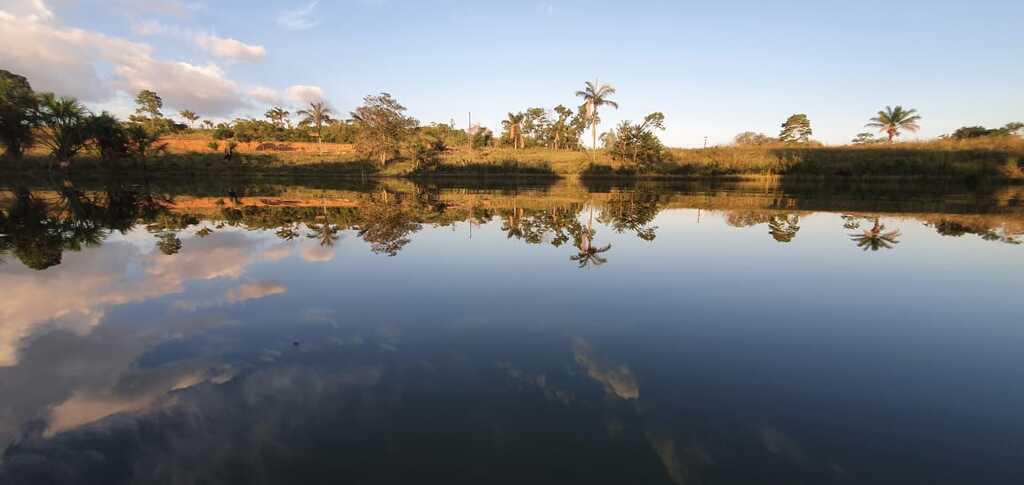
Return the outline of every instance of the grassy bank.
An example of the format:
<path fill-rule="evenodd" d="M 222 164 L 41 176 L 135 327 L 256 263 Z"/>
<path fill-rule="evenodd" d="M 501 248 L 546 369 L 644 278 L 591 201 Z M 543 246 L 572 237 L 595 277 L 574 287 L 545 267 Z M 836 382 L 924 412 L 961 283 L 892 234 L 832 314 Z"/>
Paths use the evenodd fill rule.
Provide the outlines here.
<path fill-rule="evenodd" d="M 227 160 L 222 153 L 196 148 L 201 140 L 169 140 L 169 152 L 141 160 L 103 161 L 95 153 L 85 153 L 68 169 L 76 174 L 145 172 L 183 174 L 255 174 L 278 175 L 324 174 L 353 177 L 399 177 L 546 178 L 569 177 L 596 178 L 750 178 L 776 177 L 839 178 L 936 178 L 972 181 L 977 180 L 1024 181 L 1024 140 L 1010 138 L 830 147 L 761 146 L 757 147 L 716 147 L 705 149 L 668 149 L 664 162 L 639 167 L 625 161 L 614 160 L 604 151 L 560 151 L 538 148 L 516 150 L 498 147 L 470 150 L 464 147 L 451 148 L 442 154 L 437 163 L 428 168 L 408 158 L 401 158 L 384 166 L 365 160 L 349 145 L 277 144 L 244 144 L 233 157 Z M 33 152 L 21 161 L 4 160 L 0 166 L 6 172 L 46 172 L 51 160 L 43 153 Z"/>

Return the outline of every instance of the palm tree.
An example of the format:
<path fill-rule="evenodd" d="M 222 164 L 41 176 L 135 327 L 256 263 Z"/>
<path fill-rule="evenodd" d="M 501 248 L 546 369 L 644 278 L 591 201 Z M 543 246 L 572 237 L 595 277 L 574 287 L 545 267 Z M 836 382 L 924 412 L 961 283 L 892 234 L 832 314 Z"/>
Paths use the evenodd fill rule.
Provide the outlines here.
<path fill-rule="evenodd" d="M 584 90 L 576 92 L 576 96 L 583 98 L 586 111 L 586 117 L 589 121 L 592 129 L 592 145 L 594 150 L 596 150 L 597 136 L 597 126 L 599 122 L 598 113 L 598 109 L 603 106 L 609 106 L 618 110 L 618 104 L 607 98 L 616 93 L 615 88 L 607 84 L 601 84 L 596 80 L 592 83 L 586 81 Z"/>
<path fill-rule="evenodd" d="M 50 150 L 52 155 L 62 167 L 68 166 L 72 158 L 87 145 L 89 138 L 87 118 L 89 111 L 74 98 L 64 97 L 57 97 L 49 93 L 45 93 L 40 98 L 40 114 L 42 129 L 40 133 L 43 144 Z"/>
<path fill-rule="evenodd" d="M 877 128 L 888 135 L 888 141 L 891 143 L 895 137 L 900 136 L 900 130 L 904 130 L 915 132 L 919 130 L 918 122 L 921 120 L 921 116 L 917 115 L 917 109 L 906 109 L 898 105 L 894 108 L 888 106 L 883 110 L 878 112 L 878 116 L 870 119 L 870 123 L 866 124 L 865 127 Z"/>
<path fill-rule="evenodd" d="M 332 111 L 323 101 L 310 102 L 310 109 L 298 110 L 297 115 L 305 117 L 300 122 L 304 124 L 312 124 L 316 129 L 318 144 L 318 151 L 322 155 L 322 129 L 324 124 L 329 123 L 332 119 L 330 115 Z"/>
<path fill-rule="evenodd" d="M 502 121 L 503 127 L 508 131 L 509 135 L 513 142 L 514 149 L 519 149 L 522 139 L 522 124 L 525 118 L 524 113 L 512 113 L 510 112 L 507 119 Z"/>
<path fill-rule="evenodd" d="M 872 228 L 868 230 L 864 230 L 862 234 L 850 234 L 851 240 L 855 241 L 857 246 L 864 251 L 877 251 L 881 249 L 890 249 L 899 243 L 898 239 L 901 234 L 899 230 L 885 232 L 885 226 L 880 224 L 878 217 L 875 217 L 874 224 Z"/>
<path fill-rule="evenodd" d="M 290 127 L 290 123 L 289 119 L 290 113 L 282 108 L 276 106 L 266 112 L 264 116 L 271 121 L 274 126 L 280 128 L 284 128 L 286 122 Z"/>
<path fill-rule="evenodd" d="M 593 207 L 591 207 L 587 227 L 580 231 L 578 249 L 578 254 L 570 257 L 571 261 L 578 262 L 581 269 L 585 268 L 588 269 L 592 265 L 595 267 L 605 264 L 607 259 L 598 255 L 611 249 L 611 244 L 601 247 L 596 247 L 592 245 L 592 239 L 596 232 L 592 229 L 593 213 Z"/>

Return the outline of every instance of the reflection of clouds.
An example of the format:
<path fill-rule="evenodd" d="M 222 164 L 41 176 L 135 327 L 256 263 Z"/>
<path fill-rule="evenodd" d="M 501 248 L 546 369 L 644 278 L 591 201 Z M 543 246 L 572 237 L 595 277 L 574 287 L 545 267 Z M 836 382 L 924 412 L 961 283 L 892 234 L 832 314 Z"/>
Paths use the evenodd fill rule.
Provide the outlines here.
<path fill-rule="evenodd" d="M 348 409 L 369 420 L 380 412 L 381 403 L 363 398 L 382 378 L 382 369 L 372 366 L 354 366 L 331 370 L 302 366 L 280 366 L 260 369 L 237 376 L 225 384 L 192 386 L 168 397 L 158 398 L 136 409 L 130 407 L 138 402 L 121 402 L 127 413 L 58 434 L 30 436 L 9 448 L 7 458 L 0 466 L 0 479 L 7 473 L 29 483 L 64 483 L 66 477 L 75 477 L 80 483 L 105 483 L 110 473 L 124 471 L 120 468 L 126 461 L 132 465 L 132 483 L 210 483 L 222 480 L 225 463 L 245 463 L 256 483 L 285 483 L 296 479 L 278 475 L 295 470 L 281 470 L 280 463 L 315 462 L 326 458 L 317 443 L 295 441 L 296 434 L 323 431 L 322 418 L 334 419 L 339 409 Z M 331 444 L 347 443 L 347 430 L 340 429 L 325 436 Z M 274 453 L 274 461 L 253 460 L 269 452 Z M 95 403 L 83 401 L 76 404 L 82 412 Z"/>
<path fill-rule="evenodd" d="M 253 283 L 244 284 L 226 291 L 222 297 L 210 299 L 188 299 L 175 301 L 173 305 L 176 309 L 187 311 L 195 311 L 200 309 L 213 307 L 228 304 L 235 304 L 251 300 L 260 299 L 270 296 L 287 293 L 287 286 L 276 282 L 257 282 Z"/>
<path fill-rule="evenodd" d="M 261 255 L 261 259 L 268 261 L 278 261 L 287 257 L 292 253 L 292 245 L 285 243 L 270 248 L 264 251 Z"/>
<path fill-rule="evenodd" d="M 318 246 L 308 246 L 304 248 L 301 253 L 303 260 L 310 262 L 327 262 L 333 260 L 335 253 L 334 248 L 316 245 Z"/>
<path fill-rule="evenodd" d="M 5 303 L 0 308 L 0 367 L 17 364 L 17 347 L 21 340 L 43 326 L 63 328 L 82 333 L 87 332 L 101 320 L 109 307 L 181 292 L 186 281 L 239 277 L 247 266 L 255 260 L 261 242 L 240 232 L 224 232 L 202 239 L 190 239 L 179 254 L 168 256 L 152 250 L 146 254 L 134 244 L 108 243 L 81 253 L 71 251 L 65 255 L 63 264 L 41 272 L 31 271 L 20 265 L 0 265 L 0 287 L 4 288 Z"/>
<path fill-rule="evenodd" d="M 639 388 L 631 371 L 626 365 L 615 363 L 595 355 L 589 343 L 582 339 L 576 337 L 573 341 L 573 348 L 576 361 L 587 371 L 589 377 L 601 383 L 607 392 L 623 399 L 637 399 L 639 395 Z"/>
<path fill-rule="evenodd" d="M 287 291 L 287 287 L 279 283 L 271 282 L 262 282 L 258 283 L 246 284 L 228 291 L 225 298 L 228 303 L 236 303 L 248 300 L 258 299 L 273 295 L 282 294 Z"/>
<path fill-rule="evenodd" d="M 785 457 L 796 463 L 801 464 L 807 462 L 807 457 L 799 443 L 788 435 L 774 428 L 767 427 L 760 430 L 761 441 L 765 448 L 771 453 Z"/>

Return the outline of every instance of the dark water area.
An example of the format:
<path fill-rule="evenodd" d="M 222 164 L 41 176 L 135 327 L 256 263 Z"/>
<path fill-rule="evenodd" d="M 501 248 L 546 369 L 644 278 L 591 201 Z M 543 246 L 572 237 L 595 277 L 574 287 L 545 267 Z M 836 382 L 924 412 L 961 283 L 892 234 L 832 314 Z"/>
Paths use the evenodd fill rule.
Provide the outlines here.
<path fill-rule="evenodd" d="M 165 179 L 110 182 L 44 181 L 0 185 L 0 484 L 555 483 L 780 484 L 1021 484 L 1024 479 L 1024 187 L 966 187 L 935 185 L 803 185 L 761 182 L 676 183 L 435 181 Z"/>

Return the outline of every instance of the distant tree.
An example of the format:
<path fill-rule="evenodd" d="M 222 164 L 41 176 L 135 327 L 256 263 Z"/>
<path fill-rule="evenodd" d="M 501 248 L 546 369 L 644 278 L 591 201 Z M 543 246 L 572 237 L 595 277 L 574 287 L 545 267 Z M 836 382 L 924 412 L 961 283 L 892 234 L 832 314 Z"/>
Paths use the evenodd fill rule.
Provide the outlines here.
<path fill-rule="evenodd" d="M 190 129 L 193 128 L 194 123 L 199 120 L 200 117 L 194 112 L 189 110 L 182 110 L 178 112 L 182 118 L 186 120 Z"/>
<path fill-rule="evenodd" d="M 209 130 L 214 128 L 215 124 L 210 120 L 204 120 L 200 123 L 204 128 Z"/>
<path fill-rule="evenodd" d="M 519 149 L 523 144 L 523 121 L 526 116 L 522 113 L 512 113 L 510 112 L 505 120 L 502 121 L 502 125 L 504 129 L 502 137 L 503 140 L 507 140 L 512 144 L 514 149 Z"/>
<path fill-rule="evenodd" d="M 974 138 L 998 136 L 1015 136 L 1019 134 L 1022 128 L 1024 128 L 1024 123 L 1016 122 L 1012 122 L 1001 128 L 994 129 L 990 129 L 980 126 L 960 127 L 949 137 L 956 140 L 962 140 Z"/>
<path fill-rule="evenodd" d="M 136 114 L 150 118 L 163 118 L 161 110 L 163 106 L 162 98 L 155 92 L 150 90 L 140 90 L 135 98 L 136 108 Z"/>
<path fill-rule="evenodd" d="M 780 131 L 779 138 L 781 142 L 789 144 L 802 143 L 808 143 L 812 134 L 811 122 L 806 114 L 793 114 L 781 126 L 782 130 Z"/>
<path fill-rule="evenodd" d="M 332 110 L 322 101 L 310 102 L 309 109 L 298 110 L 297 115 L 304 117 L 300 123 L 304 125 L 311 125 L 315 127 L 319 153 L 322 154 L 322 137 L 323 127 L 331 121 L 331 116 Z"/>
<path fill-rule="evenodd" d="M 287 125 L 290 126 L 290 120 L 289 122 L 290 113 L 282 108 L 276 106 L 267 111 L 264 115 L 275 127 L 283 128 Z"/>
<path fill-rule="evenodd" d="M 545 135 L 548 131 L 551 121 L 547 111 L 543 108 L 529 108 L 523 113 L 522 132 L 525 138 L 523 142 L 524 147 L 528 144 L 541 144 L 545 143 Z"/>
<path fill-rule="evenodd" d="M 879 111 L 877 116 L 871 119 L 865 126 L 872 128 L 878 128 L 880 132 L 886 133 L 890 143 L 899 135 L 901 130 L 915 132 L 919 130 L 918 122 L 922 119 L 917 113 L 916 109 L 905 109 L 901 106 L 897 105 L 895 108 L 888 106 L 883 110 Z"/>
<path fill-rule="evenodd" d="M 863 132 L 857 134 L 851 141 L 852 144 L 862 145 L 871 144 L 881 143 L 887 141 L 884 139 L 878 138 L 872 133 Z"/>
<path fill-rule="evenodd" d="M 391 159 L 398 155 L 401 145 L 414 131 L 419 123 L 416 119 L 405 115 L 406 108 L 403 106 L 388 93 L 382 93 L 376 96 L 371 95 L 364 98 L 364 104 L 350 114 L 358 129 L 357 149 L 363 153 L 376 160 L 383 166 Z"/>
<path fill-rule="evenodd" d="M 598 115 L 599 109 L 604 106 L 609 106 L 618 110 L 618 104 L 608 98 L 616 93 L 615 88 L 610 85 L 600 83 L 596 80 L 592 83 L 586 81 L 584 90 L 576 92 L 576 96 L 584 99 L 585 118 L 588 122 L 592 130 L 592 148 L 596 150 L 597 144 L 597 127 L 600 120 Z"/>
<path fill-rule="evenodd" d="M 762 146 L 777 142 L 778 140 L 761 133 L 747 131 L 736 135 L 734 138 L 734 144 L 737 146 Z"/>
<path fill-rule="evenodd" d="M 25 77 L 0 69 L 0 141 L 6 149 L 7 155 L 15 159 L 22 158 L 25 149 L 32 145 L 33 137 L 33 128 L 37 122 L 38 99 Z"/>
<path fill-rule="evenodd" d="M 88 110 L 74 98 L 66 97 L 57 97 L 49 93 L 45 93 L 40 98 L 39 116 L 41 124 L 40 137 L 41 141 L 50 151 L 54 159 L 63 166 L 67 166 L 81 149 L 85 148 L 90 139 L 90 132 L 88 120 Z"/>

